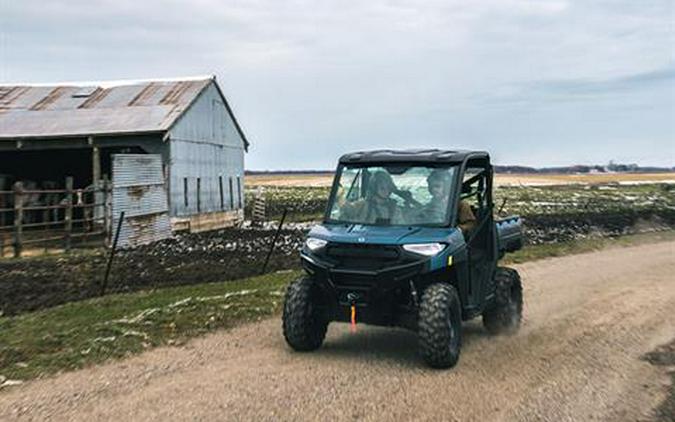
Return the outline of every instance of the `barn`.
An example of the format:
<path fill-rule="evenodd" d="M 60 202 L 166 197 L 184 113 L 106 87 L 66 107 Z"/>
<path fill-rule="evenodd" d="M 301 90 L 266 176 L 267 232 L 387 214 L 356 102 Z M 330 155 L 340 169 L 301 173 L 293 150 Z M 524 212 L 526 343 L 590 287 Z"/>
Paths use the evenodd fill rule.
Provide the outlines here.
<path fill-rule="evenodd" d="M 214 76 L 172 79 L 46 84 L 0 85 L 0 191 L 9 192 L 15 182 L 22 181 L 36 189 L 47 187 L 58 193 L 70 179 L 70 191 L 77 192 L 110 184 L 110 211 L 98 211 L 99 220 L 103 221 L 102 213 L 109 212 L 113 225 L 123 210 L 125 214 L 120 237 L 124 243 L 142 243 L 166 237 L 176 230 L 203 231 L 231 225 L 243 219 L 244 159 L 249 143 Z"/>

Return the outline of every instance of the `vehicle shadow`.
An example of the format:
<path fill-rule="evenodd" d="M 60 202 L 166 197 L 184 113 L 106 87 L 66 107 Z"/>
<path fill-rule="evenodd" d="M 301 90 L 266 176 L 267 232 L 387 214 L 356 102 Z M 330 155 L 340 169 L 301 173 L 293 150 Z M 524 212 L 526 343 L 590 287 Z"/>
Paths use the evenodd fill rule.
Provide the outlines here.
<path fill-rule="evenodd" d="M 418 353 L 418 338 L 415 332 L 399 328 L 385 328 L 359 325 L 355 333 L 350 333 L 348 324 L 332 323 L 328 335 L 322 347 L 313 354 L 318 357 L 330 357 L 343 360 L 353 360 L 359 362 L 367 361 L 369 364 L 379 362 L 399 365 L 412 368 L 428 368 Z M 462 353 L 472 349 L 474 344 L 490 336 L 478 321 L 471 321 L 463 324 L 462 332 L 463 340 Z"/>

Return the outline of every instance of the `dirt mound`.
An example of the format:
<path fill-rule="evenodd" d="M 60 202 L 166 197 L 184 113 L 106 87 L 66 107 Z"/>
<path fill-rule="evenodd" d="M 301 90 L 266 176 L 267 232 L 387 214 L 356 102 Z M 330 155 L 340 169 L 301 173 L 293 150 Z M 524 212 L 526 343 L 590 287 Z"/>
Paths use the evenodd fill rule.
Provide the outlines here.
<path fill-rule="evenodd" d="M 530 215 L 524 216 L 525 236 L 527 244 L 557 243 L 590 238 L 613 237 L 623 235 L 675 229 L 675 213 L 668 210 L 661 210 L 655 211 L 643 210 L 630 212 L 589 212 L 554 214 Z"/>

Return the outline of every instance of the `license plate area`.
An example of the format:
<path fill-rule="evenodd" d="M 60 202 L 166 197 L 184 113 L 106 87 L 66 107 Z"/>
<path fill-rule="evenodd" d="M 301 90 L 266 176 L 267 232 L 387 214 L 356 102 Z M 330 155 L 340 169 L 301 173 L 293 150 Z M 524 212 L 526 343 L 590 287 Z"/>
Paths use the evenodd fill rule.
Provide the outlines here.
<path fill-rule="evenodd" d="M 339 304 L 343 306 L 350 306 L 353 304 L 360 307 L 367 306 L 371 302 L 372 298 L 372 289 L 367 288 L 348 287 L 350 288 L 337 288 L 338 298 Z"/>

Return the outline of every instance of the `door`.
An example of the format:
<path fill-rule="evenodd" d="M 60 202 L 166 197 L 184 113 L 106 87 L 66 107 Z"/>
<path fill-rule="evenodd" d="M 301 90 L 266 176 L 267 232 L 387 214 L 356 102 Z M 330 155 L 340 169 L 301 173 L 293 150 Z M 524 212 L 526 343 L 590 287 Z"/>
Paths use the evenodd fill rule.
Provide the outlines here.
<path fill-rule="evenodd" d="M 131 247 L 171 237 L 171 229 L 168 209 L 167 186 L 164 179 L 161 156 L 148 154 L 113 154 L 113 204 L 112 208 L 113 218 L 113 230 L 116 230 L 122 212 L 125 213 L 119 236 L 118 247 Z"/>
<path fill-rule="evenodd" d="M 464 207 L 474 219 L 473 223 L 460 221 L 462 216 L 458 214 L 458 226 L 463 227 L 463 231 L 467 244 L 469 264 L 470 286 L 470 302 L 477 307 L 481 307 L 485 297 L 485 289 L 492 277 L 492 266 L 491 235 L 492 219 L 491 200 L 489 190 L 490 167 L 485 160 L 470 161 L 469 161 L 465 170 L 460 198 L 460 208 Z"/>

